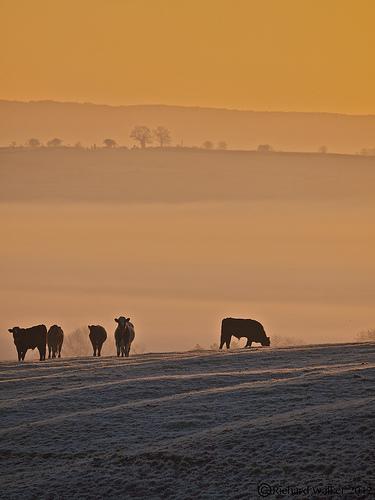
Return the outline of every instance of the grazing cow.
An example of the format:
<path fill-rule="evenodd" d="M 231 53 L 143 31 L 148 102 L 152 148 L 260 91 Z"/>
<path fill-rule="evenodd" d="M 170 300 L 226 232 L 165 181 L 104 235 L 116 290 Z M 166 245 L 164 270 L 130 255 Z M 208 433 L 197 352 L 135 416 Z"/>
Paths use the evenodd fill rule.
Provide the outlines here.
<path fill-rule="evenodd" d="M 93 350 L 93 356 L 101 356 L 101 352 L 102 346 L 105 341 L 107 338 L 107 333 L 103 326 L 97 325 L 89 325 L 88 327 L 90 332 L 89 335 L 90 340 L 92 344 Z"/>
<path fill-rule="evenodd" d="M 265 330 L 260 322 L 250 319 L 246 319 L 226 318 L 222 320 L 221 331 L 220 349 L 226 344 L 227 349 L 229 349 L 232 335 L 239 339 L 243 337 L 247 338 L 246 348 L 250 348 L 253 342 L 261 343 L 262 346 L 270 346 L 270 337 L 266 336 Z"/>
<path fill-rule="evenodd" d="M 115 318 L 115 322 L 119 324 L 118 325 L 115 331 L 115 339 L 117 351 L 117 356 L 119 357 L 121 352 L 121 357 L 129 357 L 131 345 L 135 337 L 135 332 L 134 325 L 130 322 L 130 318 L 126 318 L 121 316 L 120 318 Z"/>
<path fill-rule="evenodd" d="M 48 351 L 49 351 L 48 358 L 56 358 L 56 354 L 60 359 L 61 355 L 61 351 L 63 343 L 64 337 L 64 333 L 61 327 L 57 325 L 52 325 L 48 331 L 47 337 Z"/>
<path fill-rule="evenodd" d="M 18 355 L 18 361 L 24 361 L 26 353 L 28 349 L 33 349 L 37 348 L 39 352 L 40 357 L 40 361 L 45 360 L 46 352 L 47 333 L 47 329 L 45 325 L 40 325 L 27 328 L 14 327 L 8 331 L 13 334 L 14 343 L 16 347 Z"/>

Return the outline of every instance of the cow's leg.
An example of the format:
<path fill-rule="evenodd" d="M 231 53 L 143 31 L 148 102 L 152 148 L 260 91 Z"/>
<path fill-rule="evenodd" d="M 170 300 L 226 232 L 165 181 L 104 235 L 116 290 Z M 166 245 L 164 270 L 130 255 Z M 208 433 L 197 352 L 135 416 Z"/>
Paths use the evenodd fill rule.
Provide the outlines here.
<path fill-rule="evenodd" d="M 231 340 L 232 336 L 231 334 L 229 335 L 223 335 L 222 333 L 220 343 L 220 348 L 221 350 L 225 343 L 227 349 L 231 348 L 230 347 Z"/>
<path fill-rule="evenodd" d="M 21 361 L 22 359 L 22 349 L 19 347 L 17 347 L 18 361 Z"/>
<path fill-rule="evenodd" d="M 24 361 L 27 350 L 28 349 L 26 349 L 22 351 L 21 354 L 21 360 Z"/>
<path fill-rule="evenodd" d="M 44 351 L 44 358 L 43 357 L 43 348 L 42 346 L 38 346 L 38 349 L 40 357 L 40 360 L 41 362 L 45 357 L 45 348 Z"/>
<path fill-rule="evenodd" d="M 62 345 L 60 345 L 58 351 L 58 358 L 61 358 L 61 353 Z"/>
<path fill-rule="evenodd" d="M 96 345 L 93 345 L 93 355 L 95 358 L 97 349 Z"/>
<path fill-rule="evenodd" d="M 246 344 L 245 347 L 246 348 L 251 348 L 252 344 L 252 341 L 249 339 L 248 339 Z"/>
<path fill-rule="evenodd" d="M 102 346 L 100 344 L 98 347 L 98 357 L 102 356 L 101 355 L 101 350 Z"/>
<path fill-rule="evenodd" d="M 48 346 L 48 357 L 50 360 L 51 356 L 51 352 L 52 350 L 50 346 Z"/>

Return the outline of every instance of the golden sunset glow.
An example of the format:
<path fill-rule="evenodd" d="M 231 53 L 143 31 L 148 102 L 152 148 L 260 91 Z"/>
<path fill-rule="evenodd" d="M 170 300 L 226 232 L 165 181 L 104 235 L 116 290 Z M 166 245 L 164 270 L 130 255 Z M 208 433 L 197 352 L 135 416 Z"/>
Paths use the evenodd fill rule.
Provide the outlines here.
<path fill-rule="evenodd" d="M 0 0 L 0 68 L 1 76 L 0 99 L 30 100 L 47 99 L 70 101 L 86 101 L 110 104 L 131 104 L 154 103 L 224 107 L 260 110 L 311 111 L 325 111 L 351 113 L 375 113 L 375 69 L 372 59 L 375 43 L 374 17 L 375 7 L 373 0 L 216 0 L 86 0 L 58 2 L 54 0 Z"/>
<path fill-rule="evenodd" d="M 0 0 L 0 317 L 1 499 L 139 499 L 374 498 L 373 457 L 375 398 L 375 224 L 375 0 Z"/>

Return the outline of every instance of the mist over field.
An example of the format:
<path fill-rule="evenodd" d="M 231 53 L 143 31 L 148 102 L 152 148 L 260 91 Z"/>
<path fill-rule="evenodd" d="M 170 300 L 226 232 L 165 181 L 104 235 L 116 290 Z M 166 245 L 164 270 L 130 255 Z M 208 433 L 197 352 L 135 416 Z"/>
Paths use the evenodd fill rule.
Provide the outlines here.
<path fill-rule="evenodd" d="M 262 498 L 375 499 L 374 453 L 375 373 L 375 67 L 373 63 L 375 2 L 276 0 L 79 0 L 0 0 L 0 458 L 0 500 L 151 499 L 237 500 Z"/>
<path fill-rule="evenodd" d="M 261 320 L 271 338 L 288 338 L 291 343 L 343 342 L 354 340 L 357 332 L 374 326 L 374 202 L 375 158 L 337 155 L 179 151 L 80 151 L 70 149 L 0 151 L 0 180 L 2 244 L 0 248 L 1 359 L 15 358 L 15 349 L 7 327 L 59 323 L 67 333 L 90 324 L 104 324 L 110 339 L 104 344 L 103 354 L 114 354 L 114 318 L 121 314 L 130 315 L 136 326 L 138 352 L 192 349 L 197 343 L 206 348 L 219 340 L 220 320 L 226 316 L 251 317 Z"/>
<path fill-rule="evenodd" d="M 375 67 L 373 63 L 375 2 L 275 0 L 152 0 L 64 0 L 0 0 L 0 418 L 0 500 L 100 499 L 227 500 L 266 498 L 375 499 L 374 453 L 375 373 Z"/>

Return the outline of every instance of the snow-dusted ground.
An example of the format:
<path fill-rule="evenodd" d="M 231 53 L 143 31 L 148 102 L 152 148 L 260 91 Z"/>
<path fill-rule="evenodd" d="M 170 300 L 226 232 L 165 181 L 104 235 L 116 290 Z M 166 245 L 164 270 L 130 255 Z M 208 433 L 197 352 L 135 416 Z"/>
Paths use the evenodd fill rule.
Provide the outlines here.
<path fill-rule="evenodd" d="M 155 353 L 124 358 L 75 358 L 19 364 L 15 362 L 0 362 L 1 419 L 0 438 L 1 475 L 0 496 L 5 499 L 100 498 L 258 498 L 260 493 L 271 498 L 375 498 L 375 449 L 374 445 L 375 385 L 375 344 L 344 344 L 280 349 L 268 348 L 227 352 Z"/>

